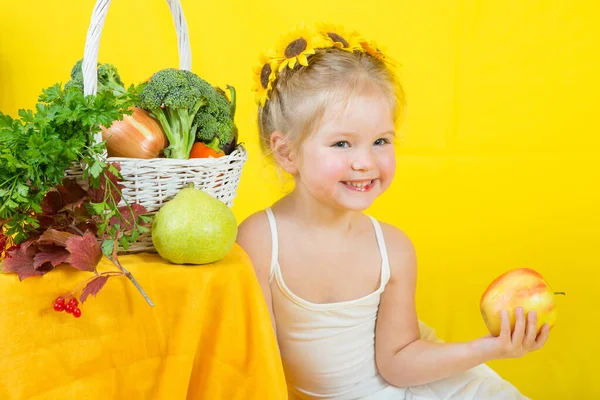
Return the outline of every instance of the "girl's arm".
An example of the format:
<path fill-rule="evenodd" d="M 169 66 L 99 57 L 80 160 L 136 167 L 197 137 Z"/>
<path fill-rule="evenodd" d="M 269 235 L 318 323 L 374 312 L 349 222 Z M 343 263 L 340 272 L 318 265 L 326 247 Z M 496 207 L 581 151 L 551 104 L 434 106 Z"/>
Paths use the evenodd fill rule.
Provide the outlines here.
<path fill-rule="evenodd" d="M 391 277 L 381 298 L 376 328 L 376 363 L 382 377 L 394 386 L 405 387 L 425 384 L 463 372 L 478 365 L 494 359 L 520 357 L 529 352 L 541 348 L 547 340 L 549 328 L 546 324 L 536 338 L 536 315 L 530 312 L 527 322 L 522 311 L 518 309 L 514 332 L 510 332 L 510 324 L 507 313 L 503 313 L 501 334 L 497 337 L 489 336 L 463 343 L 436 343 L 420 340 L 418 322 L 415 308 L 416 266 L 415 251 L 409 239 L 400 230 L 382 223 L 390 259 Z"/>
<path fill-rule="evenodd" d="M 240 224 L 236 242 L 241 246 L 251 259 L 261 289 L 266 302 L 276 339 L 276 324 L 273 311 L 271 292 L 269 282 L 271 259 L 271 241 L 265 239 L 270 237 L 270 228 L 265 212 L 259 212 L 250 216 Z"/>

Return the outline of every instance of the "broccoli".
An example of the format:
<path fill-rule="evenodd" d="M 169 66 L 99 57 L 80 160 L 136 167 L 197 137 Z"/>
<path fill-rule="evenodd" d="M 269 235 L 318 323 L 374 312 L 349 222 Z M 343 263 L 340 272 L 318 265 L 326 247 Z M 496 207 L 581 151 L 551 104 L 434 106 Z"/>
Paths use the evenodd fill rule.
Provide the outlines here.
<path fill-rule="evenodd" d="M 165 155 L 170 158 L 188 159 L 191 149 L 196 138 L 196 133 L 200 128 L 203 137 L 212 140 L 215 135 L 214 133 L 209 136 L 205 133 L 207 126 L 213 127 L 228 124 L 227 120 L 231 121 L 230 106 L 226 99 L 219 94 L 210 84 L 193 73 L 189 71 L 173 69 L 164 69 L 154 74 L 140 94 L 140 106 L 150 112 L 152 116 L 159 121 L 169 140 L 169 146 L 165 151 Z M 224 139 L 226 140 L 225 129 L 219 128 Z"/>
<path fill-rule="evenodd" d="M 234 123 L 233 128 L 231 141 L 220 146 L 227 156 L 234 151 L 233 150 L 237 147 L 238 134 L 238 130 Z M 234 86 L 227 85 L 227 89 L 229 89 L 231 94 L 231 118 L 234 122 L 236 107 L 236 92 Z"/>
<path fill-rule="evenodd" d="M 99 63 L 97 67 L 98 79 L 97 91 L 100 92 L 108 90 L 111 90 L 115 96 L 119 96 L 127 92 L 115 66 L 111 64 L 103 64 Z M 71 70 L 71 80 L 66 83 L 64 89 L 67 90 L 72 87 L 77 87 L 83 92 L 84 87 L 82 67 L 83 59 L 79 59 Z"/>
<path fill-rule="evenodd" d="M 194 122 L 197 126 L 197 139 L 203 142 L 216 151 L 220 151 L 227 145 L 233 142 L 237 131 L 233 121 L 235 110 L 235 88 L 228 86 L 231 92 L 231 104 L 224 93 L 220 88 L 215 88 L 216 92 L 215 101 L 199 111 L 195 118 Z M 226 151 L 226 155 L 231 152 Z"/>

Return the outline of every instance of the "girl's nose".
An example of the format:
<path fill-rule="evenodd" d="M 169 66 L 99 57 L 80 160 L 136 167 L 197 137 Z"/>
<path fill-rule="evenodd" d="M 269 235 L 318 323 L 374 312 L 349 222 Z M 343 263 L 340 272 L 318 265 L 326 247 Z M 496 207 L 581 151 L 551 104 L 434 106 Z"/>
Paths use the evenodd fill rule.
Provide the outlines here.
<path fill-rule="evenodd" d="M 373 157 L 370 151 L 361 151 L 356 153 L 351 165 L 353 170 L 360 171 L 368 171 L 374 169 L 374 162 Z"/>

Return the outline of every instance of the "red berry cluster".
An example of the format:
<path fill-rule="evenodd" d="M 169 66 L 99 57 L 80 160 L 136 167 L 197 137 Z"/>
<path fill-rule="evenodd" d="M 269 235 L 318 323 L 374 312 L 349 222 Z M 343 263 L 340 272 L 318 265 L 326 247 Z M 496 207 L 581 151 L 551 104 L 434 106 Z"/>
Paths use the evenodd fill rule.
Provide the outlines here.
<path fill-rule="evenodd" d="M 56 299 L 53 307 L 55 311 L 59 312 L 64 311 L 68 313 L 68 314 L 72 314 L 75 318 L 79 318 L 81 315 L 81 311 L 78 307 L 79 303 L 75 297 L 70 298 L 70 299 L 66 304 L 64 297 L 61 296 Z"/>

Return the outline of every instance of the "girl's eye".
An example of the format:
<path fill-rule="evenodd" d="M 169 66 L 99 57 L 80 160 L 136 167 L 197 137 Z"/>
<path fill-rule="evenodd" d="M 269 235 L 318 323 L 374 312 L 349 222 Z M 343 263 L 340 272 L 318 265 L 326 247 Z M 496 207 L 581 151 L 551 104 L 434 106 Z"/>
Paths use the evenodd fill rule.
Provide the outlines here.
<path fill-rule="evenodd" d="M 382 138 L 378 139 L 374 142 L 374 146 L 375 145 L 379 146 L 387 144 L 390 142 L 386 139 Z"/>
<path fill-rule="evenodd" d="M 349 143 L 346 141 L 340 141 L 333 144 L 332 147 L 349 147 Z"/>

